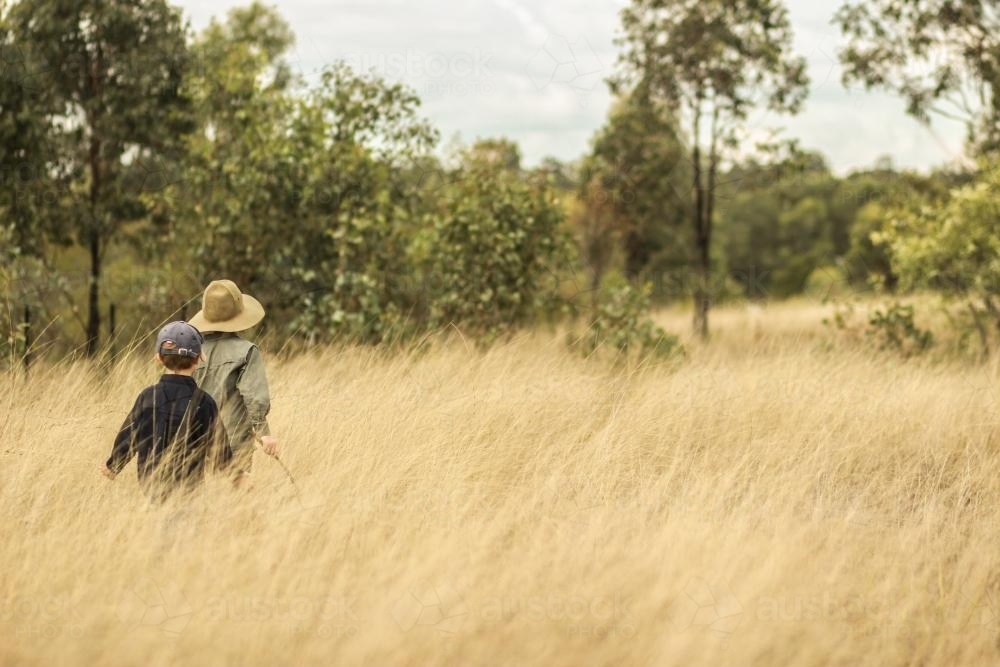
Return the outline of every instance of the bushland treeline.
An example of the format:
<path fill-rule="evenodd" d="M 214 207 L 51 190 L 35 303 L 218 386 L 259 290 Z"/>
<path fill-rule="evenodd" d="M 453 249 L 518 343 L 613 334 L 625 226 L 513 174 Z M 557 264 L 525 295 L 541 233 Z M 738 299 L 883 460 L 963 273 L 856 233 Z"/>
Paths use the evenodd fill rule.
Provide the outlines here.
<path fill-rule="evenodd" d="M 804 60 L 794 53 L 788 12 L 779 0 L 688 3 L 635 0 L 620 13 L 621 59 L 609 81 L 617 99 L 587 154 L 569 164 L 550 158 L 528 168 L 516 144 L 500 136 L 445 149 L 411 88 L 336 62 L 310 82 L 295 73 L 289 59 L 295 36 L 278 11 L 258 3 L 236 9 L 195 33 L 177 8 L 163 0 L 21 0 L 0 7 L 0 255 L 6 348 L 14 353 L 25 345 L 24 305 L 33 313 L 35 346 L 97 354 L 108 345 L 109 306 L 115 305 L 117 331 L 137 333 L 198 308 L 193 299 L 209 279 L 227 276 L 265 302 L 272 330 L 311 342 L 405 340 L 449 325 L 483 342 L 535 322 L 607 312 L 607 303 L 648 304 L 693 299 L 695 330 L 707 337 L 710 305 L 724 300 L 782 298 L 810 290 L 818 271 L 889 291 L 933 288 L 957 298 L 987 347 L 1000 329 L 1000 249 L 994 169 L 998 75 L 986 55 L 1000 53 L 995 13 L 975 1 L 935 14 L 922 2 L 895 0 L 843 5 L 834 17 L 849 38 L 842 54 L 847 82 L 892 90 L 908 99 L 910 113 L 928 123 L 950 103 L 969 127 L 968 162 L 924 174 L 894 168 L 890 158 L 846 176 L 834 175 L 822 155 L 791 140 L 752 141 L 745 121 L 754 107 L 797 114 L 808 101 Z"/>

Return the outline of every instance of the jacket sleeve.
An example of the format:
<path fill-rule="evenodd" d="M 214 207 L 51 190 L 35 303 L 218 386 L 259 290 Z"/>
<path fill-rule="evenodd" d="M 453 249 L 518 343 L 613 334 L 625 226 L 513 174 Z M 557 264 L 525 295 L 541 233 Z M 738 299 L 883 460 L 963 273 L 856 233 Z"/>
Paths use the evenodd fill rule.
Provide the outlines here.
<path fill-rule="evenodd" d="M 126 418 L 115 439 L 111 454 L 106 463 L 107 467 L 116 474 L 120 473 L 133 457 L 136 451 L 136 441 L 139 436 L 138 429 L 143 403 L 143 395 L 140 394 Z"/>
<path fill-rule="evenodd" d="M 251 426 L 258 435 L 270 435 L 270 430 L 266 419 L 270 409 L 270 394 L 262 355 L 256 346 L 252 346 L 247 355 L 246 361 L 237 381 L 236 387 L 243 400 Z"/>

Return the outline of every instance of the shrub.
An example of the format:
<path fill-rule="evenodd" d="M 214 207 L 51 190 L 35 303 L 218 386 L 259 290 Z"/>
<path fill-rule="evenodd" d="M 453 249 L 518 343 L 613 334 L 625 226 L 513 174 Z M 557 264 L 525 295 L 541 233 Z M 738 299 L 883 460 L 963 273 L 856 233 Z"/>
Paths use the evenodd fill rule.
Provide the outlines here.
<path fill-rule="evenodd" d="M 903 288 L 930 288 L 963 302 L 971 316 L 972 326 L 979 336 L 985 354 L 1000 333 L 1000 240 L 996 233 L 996 222 L 1000 215 L 1000 203 L 994 185 L 985 181 L 951 191 L 950 199 L 943 205 L 929 205 L 917 210 L 898 211 L 883 233 L 873 235 L 873 240 L 887 245 Z M 957 325 L 964 326 L 964 320 L 954 319 Z"/>
<path fill-rule="evenodd" d="M 919 328 L 914 321 L 915 310 L 913 305 L 903 305 L 897 302 L 887 306 L 884 310 L 876 309 L 869 317 L 866 335 L 879 349 L 899 351 L 908 356 L 921 353 L 930 348 L 934 342 L 933 332 Z"/>
<path fill-rule="evenodd" d="M 433 288 L 428 296 L 431 327 L 440 327 L 454 323 L 486 342 L 505 331 L 531 323 L 544 311 L 551 293 L 547 280 L 565 243 L 560 230 L 564 213 L 545 184 L 533 183 L 500 165 L 480 161 L 465 165 L 452 184 L 444 188 L 440 210 L 429 219 L 434 228 L 429 243 L 426 273 Z"/>
<path fill-rule="evenodd" d="M 651 287 L 648 283 L 639 290 L 627 285 L 611 287 L 600 295 L 593 317 L 589 321 L 586 331 L 581 335 L 570 334 L 567 341 L 569 347 L 588 357 L 604 351 L 610 352 L 619 360 L 631 358 L 667 358 L 684 353 L 678 337 L 665 331 L 648 317 Z"/>

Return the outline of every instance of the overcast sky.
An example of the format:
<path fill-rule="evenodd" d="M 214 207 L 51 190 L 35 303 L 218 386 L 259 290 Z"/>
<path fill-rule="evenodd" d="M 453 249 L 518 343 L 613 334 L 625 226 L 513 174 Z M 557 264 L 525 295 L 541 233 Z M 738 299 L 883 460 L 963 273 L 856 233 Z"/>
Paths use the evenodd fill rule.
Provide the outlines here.
<path fill-rule="evenodd" d="M 614 69 L 617 51 L 614 42 L 622 0 L 284 0 L 276 5 L 298 36 L 292 63 L 307 80 L 325 65 L 341 59 L 414 87 L 423 99 L 423 112 L 449 141 L 456 134 L 464 141 L 503 135 L 518 141 L 528 165 L 549 154 L 570 161 L 586 152 L 594 132 L 604 121 L 610 98 L 604 80 Z M 903 102 L 890 95 L 843 89 L 835 55 L 842 38 L 829 19 L 837 4 L 819 0 L 788 0 L 798 49 L 808 60 L 813 89 L 802 113 L 794 118 L 753 118 L 755 125 L 784 127 L 784 137 L 800 139 L 804 147 L 821 150 L 839 173 L 870 165 L 881 155 L 890 155 L 898 166 L 925 168 L 960 158 L 964 130 L 956 123 L 938 119 L 929 131 L 905 115 Z M 232 0 L 178 0 L 196 29 L 205 25 L 213 14 L 223 15 L 228 8 L 247 3 Z"/>

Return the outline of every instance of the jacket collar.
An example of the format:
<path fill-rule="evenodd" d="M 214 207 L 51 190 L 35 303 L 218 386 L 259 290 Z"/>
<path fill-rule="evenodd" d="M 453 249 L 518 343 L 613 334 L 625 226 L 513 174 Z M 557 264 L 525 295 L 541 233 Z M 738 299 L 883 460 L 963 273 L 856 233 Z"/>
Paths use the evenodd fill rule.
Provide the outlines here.
<path fill-rule="evenodd" d="M 173 374 L 162 374 L 160 378 L 160 382 L 174 384 L 185 384 L 195 388 L 197 384 L 193 377 Z"/>

